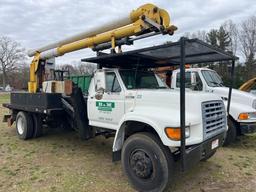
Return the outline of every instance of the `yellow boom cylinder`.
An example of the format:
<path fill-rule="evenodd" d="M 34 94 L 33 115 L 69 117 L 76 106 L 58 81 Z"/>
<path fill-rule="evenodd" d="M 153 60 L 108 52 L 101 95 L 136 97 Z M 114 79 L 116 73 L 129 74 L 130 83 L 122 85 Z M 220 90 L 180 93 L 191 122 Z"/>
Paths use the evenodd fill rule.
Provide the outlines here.
<path fill-rule="evenodd" d="M 86 38 L 85 40 L 81 40 L 77 42 L 72 43 L 65 45 L 62 46 L 57 49 L 57 53 L 61 55 L 65 54 L 66 53 L 71 52 L 85 48 L 92 47 L 95 45 L 110 41 L 112 36 L 116 38 L 114 39 L 119 39 L 125 36 L 122 34 L 126 34 L 128 36 L 134 35 L 136 28 L 140 27 L 141 26 L 133 25 L 132 26 L 121 28 L 123 29 L 112 31 L 98 35 L 94 36 L 95 37 Z"/>

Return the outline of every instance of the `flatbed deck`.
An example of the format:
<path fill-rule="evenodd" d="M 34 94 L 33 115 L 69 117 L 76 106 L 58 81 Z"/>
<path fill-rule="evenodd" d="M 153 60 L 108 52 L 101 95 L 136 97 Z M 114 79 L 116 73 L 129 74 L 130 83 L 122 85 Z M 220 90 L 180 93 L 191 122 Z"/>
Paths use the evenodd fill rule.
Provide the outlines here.
<path fill-rule="evenodd" d="M 19 110 L 37 113 L 43 113 L 49 115 L 53 114 L 51 113 L 59 112 L 63 111 L 63 108 L 61 100 L 62 96 L 58 93 L 38 93 L 18 92 L 14 92 L 10 94 L 10 103 L 4 103 L 3 106 L 7 108 L 15 110 Z"/>

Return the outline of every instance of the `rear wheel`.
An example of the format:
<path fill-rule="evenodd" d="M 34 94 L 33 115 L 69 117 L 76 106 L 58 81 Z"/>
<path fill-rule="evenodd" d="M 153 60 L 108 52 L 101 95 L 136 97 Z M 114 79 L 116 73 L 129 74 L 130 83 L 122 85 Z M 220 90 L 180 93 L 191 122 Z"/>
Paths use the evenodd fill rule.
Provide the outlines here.
<path fill-rule="evenodd" d="M 122 151 L 122 166 L 124 171 L 128 177 L 131 184 L 139 191 L 147 191 L 158 192 L 162 191 L 167 188 L 172 180 L 173 174 L 173 160 L 172 155 L 167 147 L 164 146 L 161 142 L 155 135 L 148 133 L 138 133 L 129 137 L 125 142 Z"/>
<path fill-rule="evenodd" d="M 229 145 L 235 141 L 237 137 L 237 132 L 238 126 L 236 122 L 233 122 L 235 121 L 229 118 L 228 119 L 228 129 L 226 137 L 224 142 L 224 146 L 228 146 Z"/>
<path fill-rule="evenodd" d="M 16 131 L 20 139 L 26 140 L 27 139 L 31 138 L 33 135 L 33 123 L 31 115 L 25 112 L 19 111 L 16 117 Z"/>

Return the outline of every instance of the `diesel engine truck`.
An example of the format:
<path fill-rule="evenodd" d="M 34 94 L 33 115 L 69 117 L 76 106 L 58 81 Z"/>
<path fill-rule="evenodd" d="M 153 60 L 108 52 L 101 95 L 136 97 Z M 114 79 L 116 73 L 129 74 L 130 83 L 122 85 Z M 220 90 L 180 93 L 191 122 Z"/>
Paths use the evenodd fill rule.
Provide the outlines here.
<path fill-rule="evenodd" d="M 253 94 L 242 91 L 233 88 L 232 93 L 232 98 L 230 108 L 230 113 L 228 117 L 228 125 L 229 127 L 225 141 L 226 146 L 227 145 L 235 141 L 235 140 L 238 135 L 256 133 L 256 98 Z M 218 95 L 224 102 L 225 106 L 227 106 L 229 88 L 224 86 L 221 78 L 216 71 L 206 68 L 187 68 L 185 74 L 186 80 L 185 82 L 187 90 L 190 90 L 208 92 Z M 171 85 L 171 89 L 179 89 L 180 85 L 180 70 L 178 69 L 173 71 L 172 70 Z"/>
<path fill-rule="evenodd" d="M 226 111 L 222 99 L 211 93 L 199 93 L 190 92 L 185 94 L 185 63 L 215 61 L 223 59 L 234 61 L 235 57 L 225 52 L 214 49 L 210 46 L 196 39 L 187 39 L 182 37 L 179 41 L 131 51 L 122 51 L 122 45 L 131 45 L 134 41 L 156 35 L 173 34 L 177 28 L 171 24 L 168 12 L 152 4 L 146 4 L 131 12 L 129 17 L 114 22 L 46 46 L 29 51 L 29 55 L 34 57 L 30 67 L 30 80 L 28 84 L 28 93 L 14 92 L 10 94 L 10 102 L 2 105 L 9 108 L 11 113 L 4 116 L 10 127 L 16 121 L 17 135 L 24 140 L 39 137 L 42 133 L 43 127 L 54 124 L 64 124 L 76 130 L 81 139 L 89 140 L 99 135 L 114 136 L 113 149 L 113 161 L 121 160 L 123 169 L 133 187 L 139 191 L 165 191 L 175 176 L 174 167 L 174 161 L 180 162 L 183 172 L 200 161 L 209 159 L 222 144 L 227 130 Z M 87 62 L 96 63 L 98 67 L 92 77 L 87 95 L 83 95 L 81 89 L 70 80 L 50 79 L 49 71 L 54 70 L 52 59 L 63 54 L 79 50 L 85 48 L 91 48 L 97 52 L 97 57 L 82 59 Z M 155 67 L 180 65 L 181 73 L 181 90 L 170 90 L 153 71 Z M 111 49 L 107 54 L 106 49 Z"/>

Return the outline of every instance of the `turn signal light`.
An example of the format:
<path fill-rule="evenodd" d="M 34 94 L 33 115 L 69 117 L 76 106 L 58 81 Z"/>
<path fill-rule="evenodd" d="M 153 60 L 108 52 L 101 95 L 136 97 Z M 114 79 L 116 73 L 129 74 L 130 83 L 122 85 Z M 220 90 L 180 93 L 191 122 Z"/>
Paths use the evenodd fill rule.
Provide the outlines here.
<path fill-rule="evenodd" d="M 238 120 L 245 120 L 249 119 L 249 114 L 247 113 L 241 113 L 238 118 L 240 119 Z"/>
<path fill-rule="evenodd" d="M 168 137 L 169 138 L 173 140 L 176 140 L 177 141 L 181 139 L 181 129 L 179 128 L 167 128 L 166 127 L 165 132 Z"/>

